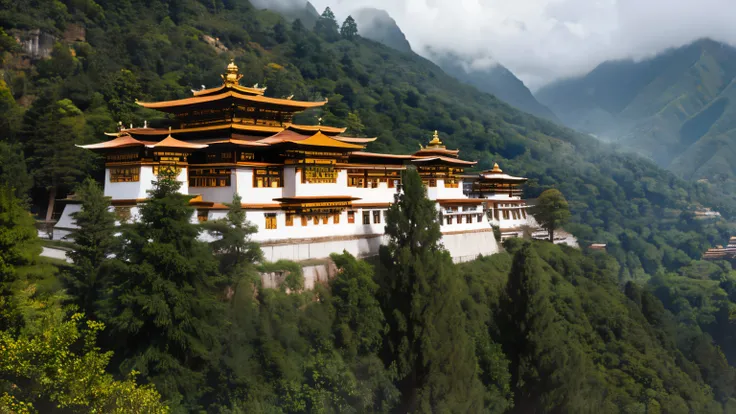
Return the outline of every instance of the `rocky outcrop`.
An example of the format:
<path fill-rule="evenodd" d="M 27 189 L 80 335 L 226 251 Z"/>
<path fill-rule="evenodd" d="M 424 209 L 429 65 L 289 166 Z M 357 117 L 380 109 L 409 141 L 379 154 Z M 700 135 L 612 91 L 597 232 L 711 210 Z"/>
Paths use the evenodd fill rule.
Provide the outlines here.
<path fill-rule="evenodd" d="M 28 56 L 32 59 L 44 59 L 50 57 L 50 56 L 55 40 L 54 36 L 43 32 L 39 29 L 31 29 L 33 30 L 22 31 L 18 31 L 13 34 L 16 40 L 21 47 L 24 54 Z"/>

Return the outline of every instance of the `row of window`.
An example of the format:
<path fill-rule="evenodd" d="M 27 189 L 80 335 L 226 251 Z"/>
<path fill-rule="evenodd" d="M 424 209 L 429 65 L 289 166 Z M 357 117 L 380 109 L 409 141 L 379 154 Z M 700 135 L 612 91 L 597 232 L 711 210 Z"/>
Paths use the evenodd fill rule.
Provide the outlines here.
<path fill-rule="evenodd" d="M 399 179 L 392 177 L 369 177 L 367 178 L 363 176 L 348 176 L 348 187 L 367 188 L 378 188 L 379 183 L 387 183 L 387 188 L 395 188 L 400 181 Z"/>
<path fill-rule="evenodd" d="M 230 176 L 222 177 L 231 174 L 231 169 L 201 168 L 189 170 L 189 187 L 223 187 L 231 185 Z M 254 188 L 280 188 L 283 184 L 282 170 L 272 169 L 259 169 L 254 171 L 253 182 Z M 378 188 L 380 182 L 386 182 L 389 188 L 395 188 L 400 180 L 389 178 L 348 177 L 348 186 L 363 188 Z M 119 167 L 110 169 L 110 182 L 139 182 L 140 167 Z M 336 183 L 336 171 L 311 172 L 310 178 L 306 181 L 313 183 Z M 154 175 L 158 175 L 159 168 L 166 168 L 176 174 L 180 171 L 180 167 L 167 166 L 163 167 L 154 166 Z M 449 181 L 445 180 L 445 188 L 458 188 L 458 181 Z M 424 180 L 425 186 L 436 187 L 436 179 Z"/>
<path fill-rule="evenodd" d="M 514 220 L 525 219 L 527 218 L 527 214 L 525 209 L 515 209 L 513 210 L 502 210 L 501 212 L 503 219 L 507 220 L 512 219 Z"/>
<path fill-rule="evenodd" d="M 472 225 L 474 217 L 477 223 L 481 223 L 483 219 L 483 214 L 465 214 L 467 215 L 446 216 L 444 217 L 446 225 L 452 225 L 455 221 L 459 224 L 467 223 Z"/>
<path fill-rule="evenodd" d="M 314 225 L 329 224 L 331 219 L 333 224 L 340 224 L 340 214 L 333 215 L 300 215 L 301 223 L 302 228 L 308 226 L 310 222 Z M 379 210 L 363 211 L 362 216 L 362 221 L 363 225 L 380 224 L 382 220 L 382 216 L 386 212 Z M 277 229 L 277 215 L 274 213 L 265 213 L 265 218 L 266 222 L 265 229 Z M 285 219 L 285 225 L 288 227 L 294 226 L 294 219 L 296 214 L 287 213 Z M 347 211 L 347 223 L 355 223 L 355 211 Z"/>

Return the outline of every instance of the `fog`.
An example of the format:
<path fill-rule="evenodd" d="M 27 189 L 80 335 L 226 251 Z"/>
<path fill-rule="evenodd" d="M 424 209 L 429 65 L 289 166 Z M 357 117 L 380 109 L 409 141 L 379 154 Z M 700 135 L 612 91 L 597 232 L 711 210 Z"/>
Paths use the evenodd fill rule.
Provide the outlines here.
<path fill-rule="evenodd" d="M 332 8 L 340 22 L 357 8 L 370 7 L 384 9 L 396 20 L 417 53 L 426 54 L 428 50 L 451 50 L 465 57 L 470 67 L 482 67 L 501 62 L 533 89 L 554 80 L 587 72 L 605 60 L 627 58 L 641 59 L 670 47 L 683 45 L 699 38 L 706 37 L 736 45 L 736 0 L 469 0 L 312 0 L 312 4 L 321 12 L 327 5 Z M 277 0 L 283 4 L 304 3 L 299 0 Z M 256 0 L 256 2 L 274 4 L 276 0 Z"/>

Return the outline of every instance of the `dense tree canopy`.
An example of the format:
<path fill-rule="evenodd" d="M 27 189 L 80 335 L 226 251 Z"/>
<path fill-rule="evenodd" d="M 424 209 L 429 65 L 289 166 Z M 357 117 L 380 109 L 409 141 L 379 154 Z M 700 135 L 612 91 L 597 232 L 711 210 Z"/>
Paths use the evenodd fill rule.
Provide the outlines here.
<path fill-rule="evenodd" d="M 347 20 L 341 31 L 331 10 L 304 20 L 288 21 L 271 12 L 255 10 L 247 1 L 182 1 L 175 2 L 38 0 L 0 3 L 0 48 L 3 70 L 0 94 L 0 186 L 0 323 L 2 342 L 32 348 L 56 337 L 54 353 L 68 355 L 68 361 L 49 361 L 32 353 L 14 356 L 34 367 L 25 373 L 0 372 L 0 403 L 38 402 L 16 381 L 47 381 L 48 370 L 86 361 L 98 372 L 75 371 L 101 392 L 96 400 L 52 372 L 59 389 L 41 388 L 43 412 L 54 411 L 51 395 L 81 397 L 85 407 L 103 407 L 122 389 L 153 410 L 160 408 L 152 383 L 174 412 L 403 412 L 407 411 L 536 412 L 732 412 L 736 407 L 734 394 L 736 275 L 729 264 L 698 261 L 705 248 L 724 243 L 734 227 L 725 220 L 697 220 L 695 210 L 712 206 L 728 219 L 736 212 L 732 195 L 719 195 L 716 187 L 682 181 L 647 161 L 618 152 L 585 136 L 520 112 L 453 79 L 419 56 L 397 52 L 355 35 Z M 414 172 L 405 177 L 405 191 L 386 217 L 389 242 L 375 268 L 346 254 L 333 257 L 339 271 L 330 283 L 305 292 L 298 265 L 256 263 L 261 257 L 236 198 L 227 219 L 201 227 L 190 222 L 192 210 L 173 182 L 161 181 L 141 211 L 142 222 L 121 226 L 118 239 L 107 238 L 111 218 L 97 189 L 85 187 L 91 194 L 76 219 L 86 227 L 72 265 L 43 261 L 30 210 L 43 213 L 85 177 L 100 178 L 100 163 L 74 144 L 101 140 L 119 124 L 170 126 L 170 118 L 138 107 L 134 100 L 166 100 L 189 96 L 192 88 L 217 85 L 229 57 L 234 57 L 248 84 L 265 83 L 268 96 L 330 101 L 324 108 L 299 114 L 294 121 L 347 127 L 350 135 L 379 137 L 369 150 L 410 153 L 436 129 L 482 170 L 499 161 L 507 173 L 530 177 L 524 196 L 534 199 L 553 187 L 565 195 L 571 215 L 564 228 L 579 238 L 581 251 L 544 243 L 506 242 L 506 252 L 457 266 L 437 244 L 440 235 L 434 205 L 428 202 Z M 35 29 L 56 39 L 47 59 L 30 58 L 13 36 L 25 36 Z M 258 268 L 284 270 L 286 283 L 279 289 L 264 289 L 257 274 Z M 101 330 L 99 349 L 82 350 L 69 342 Z M 90 325 L 60 307 L 71 302 L 97 321 Z M 50 308 L 60 309 L 52 326 L 35 323 Z M 199 239 L 204 230 L 223 238 L 210 244 Z M 607 252 L 588 252 L 585 245 L 605 242 Z M 133 411 L 126 396 L 119 398 L 121 410 Z M 126 377 L 136 369 L 142 389 Z M 84 27 L 82 39 L 67 36 Z"/>

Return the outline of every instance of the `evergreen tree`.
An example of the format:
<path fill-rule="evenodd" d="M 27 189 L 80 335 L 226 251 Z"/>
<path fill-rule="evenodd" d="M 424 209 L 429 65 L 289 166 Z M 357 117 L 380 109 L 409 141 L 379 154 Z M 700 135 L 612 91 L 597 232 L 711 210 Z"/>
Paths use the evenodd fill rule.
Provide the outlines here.
<path fill-rule="evenodd" d="M 15 142 L 16 136 L 19 132 L 22 118 L 22 109 L 16 102 L 8 86 L 4 80 L 0 80 L 0 142 L 3 141 Z M 4 32 L 0 32 L 0 39 L 2 39 Z"/>
<path fill-rule="evenodd" d="M 263 260 L 263 253 L 258 243 L 251 240 L 251 236 L 258 231 L 258 227 L 247 221 L 245 211 L 242 207 L 242 198 L 236 192 L 231 203 L 227 204 L 229 208 L 226 218 L 205 223 L 204 227 L 213 237 L 214 241 L 210 243 L 213 253 L 219 257 L 220 263 L 220 271 L 223 276 L 228 277 L 230 282 L 237 282 L 239 277 L 248 273 L 248 268 Z"/>
<path fill-rule="evenodd" d="M 380 249 L 381 273 L 379 294 L 390 331 L 385 339 L 384 361 L 395 372 L 397 388 L 401 394 L 397 412 L 481 412 L 483 405 L 483 394 L 476 370 L 477 363 L 473 344 L 465 329 L 465 318 L 460 304 L 464 290 L 450 256 L 439 244 L 441 235 L 435 203 L 427 198 L 426 190 L 416 170 L 408 170 L 402 175 L 403 191 L 387 213 L 386 228 L 389 243 Z"/>
<path fill-rule="evenodd" d="M 30 143 L 32 154 L 30 162 L 36 184 L 48 191 L 48 203 L 46 220 L 50 221 L 54 211 L 55 201 L 58 194 L 74 185 L 80 177 L 84 175 L 89 168 L 90 154 L 74 146 L 85 141 L 85 125 L 83 113 L 68 99 L 62 99 L 51 104 L 35 124 L 35 131 Z"/>
<path fill-rule="evenodd" d="M 550 242 L 554 242 L 554 231 L 567 221 L 570 216 L 569 206 L 567 201 L 559 190 L 554 189 L 550 189 L 543 192 L 537 199 L 536 204 L 532 210 L 532 214 L 536 220 L 542 227 L 548 231 Z"/>
<path fill-rule="evenodd" d="M 527 242 L 515 254 L 505 293 L 503 311 L 507 319 L 503 328 L 505 350 L 512 363 L 512 383 L 515 394 L 514 412 L 522 413 L 537 412 L 586 412 L 592 402 L 585 399 L 587 391 L 584 386 L 586 375 L 584 371 L 581 352 L 571 342 L 565 341 L 566 331 L 559 323 L 557 313 L 551 302 L 548 282 L 540 260 L 531 244 Z"/>
<path fill-rule="evenodd" d="M 339 40 L 340 36 L 338 29 L 339 27 L 334 14 L 331 9 L 327 7 L 322 14 L 315 24 L 314 31 L 326 40 L 331 42 Z"/>
<path fill-rule="evenodd" d="M 350 14 L 345 20 L 342 25 L 340 29 L 340 33 L 342 37 L 349 40 L 353 40 L 358 34 L 358 29 L 357 24 Z"/>
<path fill-rule="evenodd" d="M 41 252 L 41 248 L 33 218 L 22 206 L 19 200 L 14 196 L 11 188 L 4 186 L 0 186 L 0 330 L 7 329 L 15 324 L 15 319 L 11 296 L 13 294 L 12 285 L 17 280 L 19 271 L 33 263 Z"/>
<path fill-rule="evenodd" d="M 0 187 L 5 186 L 14 188 L 14 196 L 23 202 L 28 201 L 28 195 L 32 185 L 32 179 L 28 173 L 24 155 L 20 145 L 0 142 Z"/>
<path fill-rule="evenodd" d="M 372 277 L 373 271 L 368 263 L 356 259 L 346 252 L 340 255 L 336 254 L 330 255 L 338 270 L 337 276 L 330 281 L 331 299 L 335 313 L 334 332 L 337 346 L 345 349 L 347 355 L 352 356 L 374 354 L 380 350 L 385 329 L 385 319 L 379 303 L 375 297 L 378 287 Z"/>
<path fill-rule="evenodd" d="M 86 179 L 77 189 L 76 194 L 82 202 L 80 211 L 71 214 L 77 228 L 72 235 L 75 246 L 73 251 L 67 254 L 73 263 L 72 267 L 63 277 L 68 292 L 79 307 L 90 318 L 95 315 L 96 303 L 104 285 L 102 266 L 112 252 L 116 242 L 115 231 L 115 215 L 110 209 L 110 202 L 109 197 L 105 197 L 103 191 L 93 179 Z"/>
<path fill-rule="evenodd" d="M 160 175 L 149 194 L 149 198 L 140 209 L 139 222 L 124 230 L 120 250 L 109 266 L 111 287 L 102 305 L 101 318 L 110 328 L 110 340 L 116 351 L 115 358 L 119 361 L 123 374 L 135 369 L 146 379 L 154 383 L 163 396 L 179 411 L 197 410 L 199 399 L 208 391 L 205 379 L 217 349 L 221 332 L 223 307 L 218 299 L 220 278 L 216 260 L 207 243 L 198 240 L 200 226 L 192 222 L 193 208 L 189 206 L 189 196 L 179 193 L 180 183 L 172 175 Z"/>

